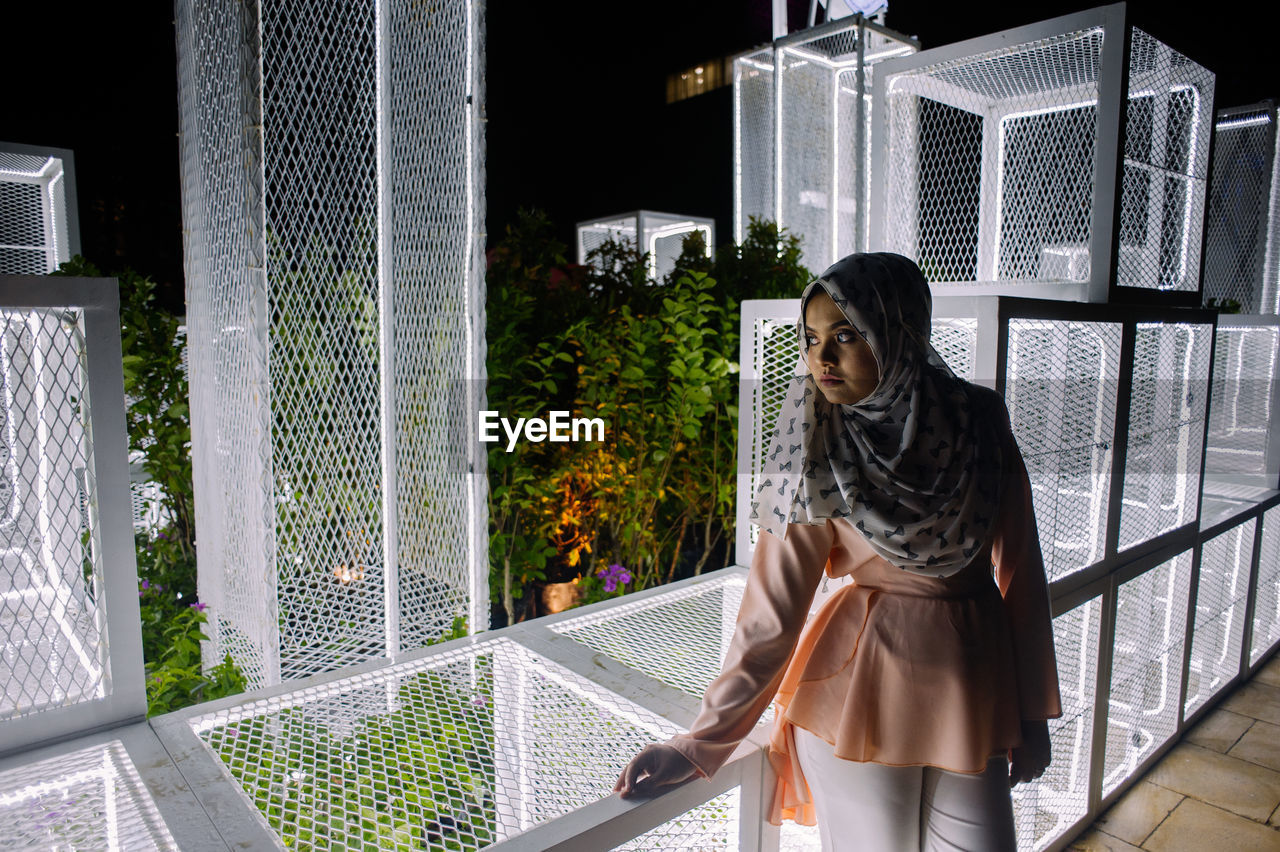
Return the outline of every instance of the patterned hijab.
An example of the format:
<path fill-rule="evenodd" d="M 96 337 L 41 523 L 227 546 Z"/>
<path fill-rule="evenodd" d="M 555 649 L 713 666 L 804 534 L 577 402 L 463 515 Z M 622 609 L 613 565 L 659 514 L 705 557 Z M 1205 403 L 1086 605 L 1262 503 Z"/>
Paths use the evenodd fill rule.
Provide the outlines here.
<path fill-rule="evenodd" d="M 852 406 L 828 403 L 809 372 L 803 354 L 781 410 L 750 519 L 781 538 L 788 523 L 820 524 L 829 518 L 847 518 L 885 559 L 903 569 L 941 578 L 961 570 L 985 543 L 998 506 L 1001 457 L 997 434 L 971 386 L 953 373 L 930 344 L 931 296 L 921 270 L 906 257 L 888 253 L 854 254 L 834 264 L 803 291 L 802 306 L 822 287 L 869 345 L 881 370 L 876 390 Z M 802 353 L 806 346 L 803 313 L 797 324 Z"/>

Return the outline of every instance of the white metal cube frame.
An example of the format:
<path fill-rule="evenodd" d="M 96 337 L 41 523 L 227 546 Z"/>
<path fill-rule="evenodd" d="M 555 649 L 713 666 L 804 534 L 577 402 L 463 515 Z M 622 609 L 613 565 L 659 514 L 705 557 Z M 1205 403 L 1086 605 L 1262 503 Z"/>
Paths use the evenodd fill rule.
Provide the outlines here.
<path fill-rule="evenodd" d="M 0 277 L 0 505 L 0 695 L 0 808 L 6 843 L 28 848 L 82 848 L 177 849 L 175 834 L 183 849 L 218 849 L 217 834 L 144 719 L 147 710 L 128 486 L 118 294 L 116 280 L 4 275 Z"/>
<path fill-rule="evenodd" d="M 5 570 L 0 575 L 0 629 L 5 647 L 0 668 L 4 699 L 0 703 L 0 755 L 95 728 L 141 719 L 145 712 L 137 587 L 126 463 L 118 297 L 115 279 L 52 278 L 41 276 L 4 276 L 0 308 L 3 324 L 0 351 L 0 539 Z"/>
<path fill-rule="evenodd" d="M 1254 105 L 1218 110 L 1215 126 L 1213 163 L 1206 220 L 1203 293 L 1207 304 L 1210 299 L 1235 300 L 1244 314 L 1280 314 L 1280 184 L 1277 180 L 1280 152 L 1276 146 L 1276 102 L 1264 101 Z"/>
<path fill-rule="evenodd" d="M 734 240 L 739 243 L 745 238 L 751 217 L 775 222 L 801 238 L 803 263 L 817 272 L 851 252 L 866 250 L 871 174 L 871 92 L 875 66 L 884 59 L 914 53 L 919 47 L 916 41 L 857 15 L 781 37 L 771 45 L 735 57 L 733 67 L 734 101 Z"/>
<path fill-rule="evenodd" d="M 476 0 L 453 0 L 427 8 L 401 0 L 336 4 L 305 0 L 266 0 L 245 4 L 182 0 L 177 4 L 188 324 L 200 595 L 211 613 L 207 665 L 230 653 L 252 685 L 273 683 L 428 644 L 465 623 L 473 631 L 488 628 L 484 457 L 471 425 L 484 400 L 483 213 L 483 5 Z"/>
<path fill-rule="evenodd" d="M 596 218 L 577 223 L 576 232 L 577 264 L 587 264 L 592 253 L 608 242 L 620 243 L 647 256 L 648 279 L 659 283 L 670 275 L 682 251 L 684 239 L 690 234 L 699 233 L 703 239 L 706 257 L 713 257 L 715 235 L 714 220 L 709 218 L 643 210 Z"/>
<path fill-rule="evenodd" d="M 1214 356 L 1212 395 L 1205 467 L 1206 489 L 1231 495 L 1238 488 L 1272 490 L 1280 486 L 1280 427 L 1274 414 L 1280 407 L 1280 384 L 1277 380 L 1280 369 L 1280 319 L 1276 314 L 1261 315 L 1223 314 L 1218 317 Z"/>
<path fill-rule="evenodd" d="M 915 258 L 939 295 L 998 293 L 1104 302 L 1125 291 L 1162 291 L 1167 304 L 1199 305 L 1201 251 L 1213 106 L 1214 75 L 1129 23 L 1122 3 L 1069 15 L 888 61 L 877 69 L 873 102 L 873 174 L 878 176 L 872 195 L 870 246 Z"/>
<path fill-rule="evenodd" d="M 80 241 L 75 183 L 74 155 L 70 150 L 0 142 L 0 274 L 45 274 L 80 252 Z"/>

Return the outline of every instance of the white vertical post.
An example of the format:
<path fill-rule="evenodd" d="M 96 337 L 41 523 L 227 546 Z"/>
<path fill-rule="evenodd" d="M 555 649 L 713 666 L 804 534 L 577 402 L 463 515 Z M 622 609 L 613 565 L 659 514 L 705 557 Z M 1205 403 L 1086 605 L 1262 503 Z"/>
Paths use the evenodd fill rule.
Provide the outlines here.
<path fill-rule="evenodd" d="M 377 0 L 375 9 L 377 57 L 376 86 L 377 180 L 379 351 L 380 434 L 382 471 L 382 571 L 384 602 L 383 608 L 386 655 L 394 658 L 400 651 L 399 624 L 399 567 L 397 534 L 396 461 L 396 423 L 394 307 L 395 288 L 391 246 L 388 174 L 389 165 L 391 96 L 388 71 L 389 27 L 387 0 Z"/>

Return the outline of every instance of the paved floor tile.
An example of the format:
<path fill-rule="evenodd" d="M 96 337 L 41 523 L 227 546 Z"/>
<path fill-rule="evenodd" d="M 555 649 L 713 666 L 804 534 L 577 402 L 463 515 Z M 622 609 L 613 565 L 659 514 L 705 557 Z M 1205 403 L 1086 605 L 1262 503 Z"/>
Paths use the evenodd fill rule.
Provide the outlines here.
<path fill-rule="evenodd" d="M 1280 802 L 1280 773 L 1236 758 L 1183 742 L 1170 751 L 1146 776 L 1146 780 L 1224 809 L 1265 823 Z"/>
<path fill-rule="evenodd" d="M 1230 755 L 1280 772 L 1280 726 L 1261 721 L 1257 721 L 1227 753 Z"/>
<path fill-rule="evenodd" d="M 1120 839 L 1096 829 L 1092 829 L 1068 846 L 1069 852 L 1142 852 L 1141 848 L 1132 845 Z"/>
<path fill-rule="evenodd" d="M 1236 713 L 1280 725 L 1280 687 L 1260 682 L 1254 679 L 1241 686 L 1231 695 L 1223 701 L 1221 707 Z"/>
<path fill-rule="evenodd" d="M 1255 721 L 1255 719 L 1220 708 L 1211 711 L 1186 735 L 1185 740 L 1220 753 L 1226 753 Z"/>
<path fill-rule="evenodd" d="M 1137 783 L 1126 793 L 1101 817 L 1096 826 L 1108 834 L 1139 846 L 1184 798 L 1182 794 L 1143 780 Z"/>
<path fill-rule="evenodd" d="M 1142 847 L 1150 852 L 1203 852 L 1207 850 L 1247 850 L 1251 852 L 1280 852 L 1280 830 L 1236 815 L 1204 803 L 1188 798 L 1183 801 L 1156 830 Z"/>
<path fill-rule="evenodd" d="M 1280 687 L 1280 654 L 1275 654 L 1269 661 L 1256 671 L 1251 680 L 1260 682 L 1275 686 Z"/>

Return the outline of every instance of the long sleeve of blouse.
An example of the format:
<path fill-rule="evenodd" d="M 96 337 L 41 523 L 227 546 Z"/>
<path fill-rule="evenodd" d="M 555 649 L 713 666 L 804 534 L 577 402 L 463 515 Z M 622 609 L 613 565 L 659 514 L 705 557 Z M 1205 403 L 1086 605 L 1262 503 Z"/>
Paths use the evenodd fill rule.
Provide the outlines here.
<path fill-rule="evenodd" d="M 783 539 L 762 530 L 755 550 L 734 633 L 720 675 L 706 688 L 701 711 L 689 733 L 675 737 L 668 743 L 683 753 L 702 774 L 709 777 L 727 760 L 742 739 L 746 737 L 773 698 L 795 647 L 835 537 L 830 522 L 823 526 L 795 524 L 788 525 Z"/>

